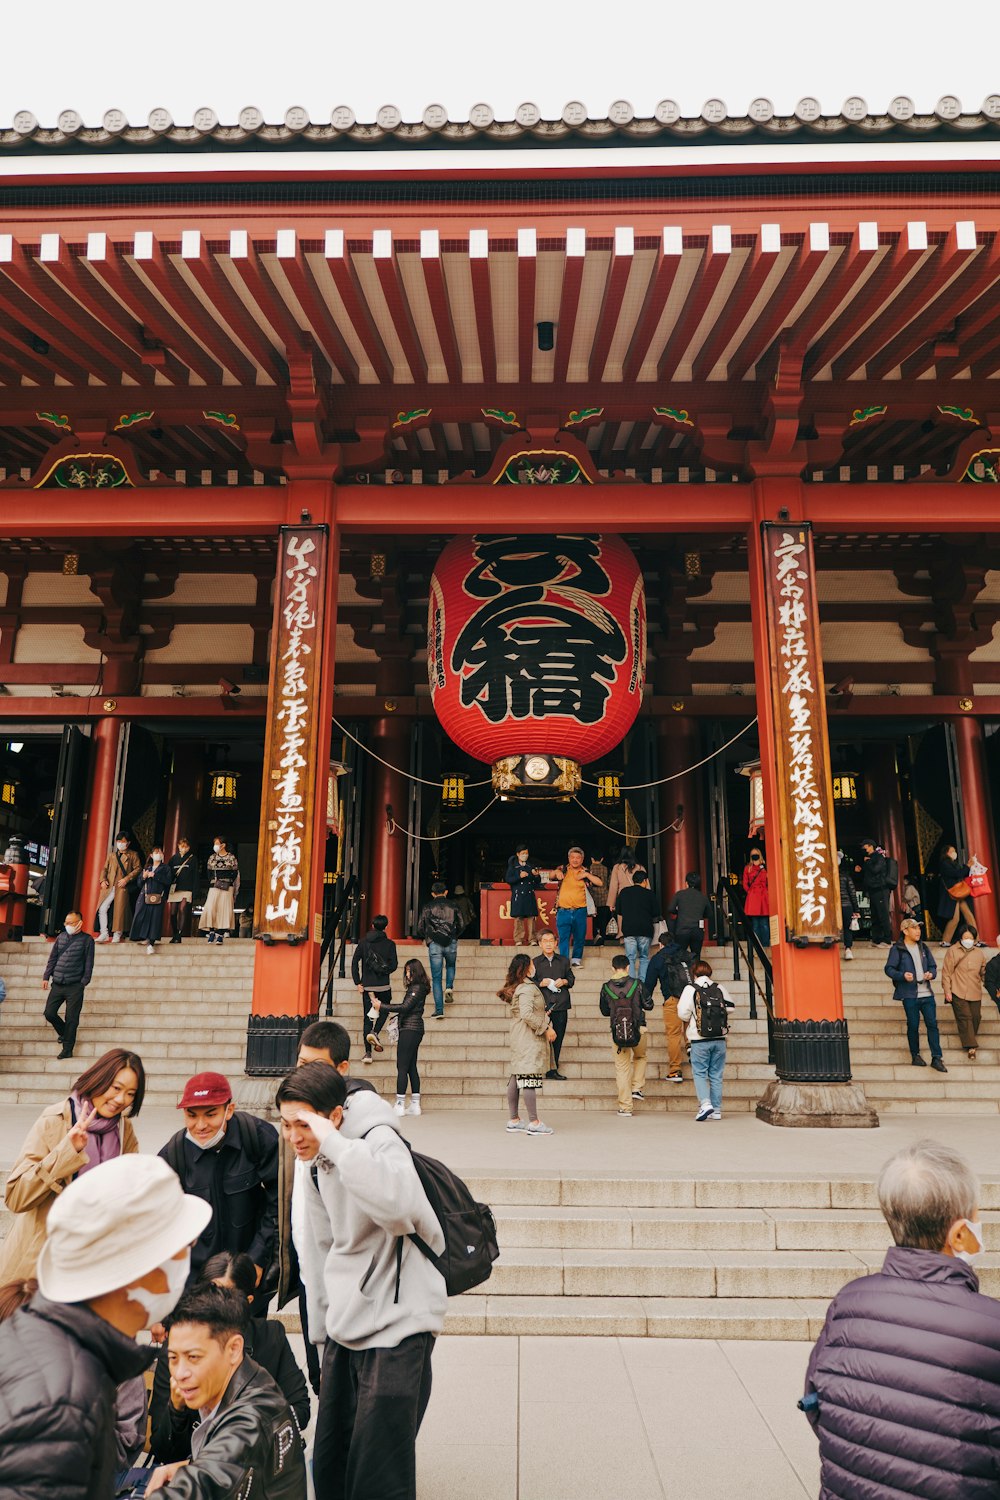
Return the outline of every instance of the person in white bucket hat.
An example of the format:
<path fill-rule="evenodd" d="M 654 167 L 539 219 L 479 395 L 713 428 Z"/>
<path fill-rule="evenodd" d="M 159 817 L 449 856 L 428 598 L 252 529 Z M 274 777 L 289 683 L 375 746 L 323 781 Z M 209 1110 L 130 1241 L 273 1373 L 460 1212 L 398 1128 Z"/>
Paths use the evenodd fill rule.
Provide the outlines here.
<path fill-rule="evenodd" d="M 135 1344 L 136 1334 L 169 1316 L 183 1290 L 190 1263 L 190 1249 L 213 1212 L 204 1200 L 184 1193 L 174 1172 L 158 1157 L 129 1155 L 101 1164 L 69 1185 L 52 1208 L 38 1267 L 39 1292 L 0 1328 L 0 1495 L 16 1495 L 19 1500 L 105 1500 L 113 1493 L 116 1386 L 147 1369 L 157 1351 Z"/>

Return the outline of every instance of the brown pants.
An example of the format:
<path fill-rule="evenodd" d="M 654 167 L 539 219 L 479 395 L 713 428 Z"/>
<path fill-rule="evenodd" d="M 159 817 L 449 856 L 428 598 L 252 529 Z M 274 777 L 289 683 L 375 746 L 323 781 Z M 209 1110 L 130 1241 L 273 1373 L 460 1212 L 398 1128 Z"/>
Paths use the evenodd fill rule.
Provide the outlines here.
<path fill-rule="evenodd" d="M 641 1091 L 644 1087 L 647 1063 L 647 1031 L 644 1026 L 641 1031 L 639 1040 L 635 1048 L 615 1048 L 615 1073 L 619 1108 L 626 1113 L 632 1113 L 633 1107 L 632 1090 Z"/>
<path fill-rule="evenodd" d="M 951 1003 L 961 1044 L 966 1050 L 978 1047 L 978 1034 L 981 1018 L 981 1001 L 969 1001 L 954 995 Z"/>
<path fill-rule="evenodd" d="M 678 997 L 672 997 L 665 1000 L 663 1006 L 663 1015 L 668 1055 L 668 1073 L 673 1074 L 681 1074 L 685 1058 L 684 1043 L 684 1026 L 677 1015 Z"/>
<path fill-rule="evenodd" d="M 531 916 L 522 918 L 514 917 L 514 943 L 515 947 L 531 946 L 534 941 L 534 929 L 536 918 Z"/>

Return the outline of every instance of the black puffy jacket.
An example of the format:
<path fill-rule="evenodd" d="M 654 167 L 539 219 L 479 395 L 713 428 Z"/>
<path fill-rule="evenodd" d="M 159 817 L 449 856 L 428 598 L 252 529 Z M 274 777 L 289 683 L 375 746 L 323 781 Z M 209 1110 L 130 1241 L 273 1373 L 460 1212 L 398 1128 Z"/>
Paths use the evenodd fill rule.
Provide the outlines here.
<path fill-rule="evenodd" d="M 0 1327 L 0 1495 L 5 1500 L 106 1500 L 113 1493 L 117 1385 L 142 1373 L 155 1357 L 155 1350 L 141 1347 L 81 1304 L 54 1303 L 37 1294 Z"/>
<path fill-rule="evenodd" d="M 163 1500 L 226 1500 L 238 1496 L 240 1500 L 306 1500 L 307 1489 L 302 1440 L 290 1407 L 272 1378 L 249 1358 L 245 1358 L 232 1377 L 216 1411 L 197 1429 L 192 1441 L 193 1457 L 159 1493 Z"/>
<path fill-rule="evenodd" d="M 881 1272 L 850 1282 L 832 1301 L 823 1330 L 811 1356 L 806 1379 L 806 1411 L 819 1437 L 821 1464 L 821 1500 L 899 1500 L 900 1495 L 933 1497 L 937 1500 L 998 1500 L 1000 1485 L 1000 1303 L 978 1292 L 978 1279 L 968 1263 L 942 1254 L 897 1246 L 888 1252 Z"/>

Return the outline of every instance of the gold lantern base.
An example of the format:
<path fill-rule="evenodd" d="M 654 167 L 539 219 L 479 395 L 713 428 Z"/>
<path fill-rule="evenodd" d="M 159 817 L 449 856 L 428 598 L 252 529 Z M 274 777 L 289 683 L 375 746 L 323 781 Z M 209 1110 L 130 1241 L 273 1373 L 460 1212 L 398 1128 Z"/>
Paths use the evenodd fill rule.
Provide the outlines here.
<path fill-rule="evenodd" d="M 520 800 L 546 798 L 564 801 L 579 791 L 582 779 L 581 766 L 577 761 L 563 757 L 535 754 L 506 756 L 493 764 L 491 776 L 494 791 L 505 798 Z"/>

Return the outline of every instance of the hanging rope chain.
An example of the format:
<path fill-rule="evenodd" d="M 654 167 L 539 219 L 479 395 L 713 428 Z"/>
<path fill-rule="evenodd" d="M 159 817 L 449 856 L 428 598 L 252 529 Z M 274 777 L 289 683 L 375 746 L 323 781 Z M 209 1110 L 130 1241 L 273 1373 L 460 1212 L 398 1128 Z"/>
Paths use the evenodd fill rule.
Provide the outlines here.
<path fill-rule="evenodd" d="M 408 781 L 415 782 L 441 790 L 441 780 L 429 780 L 406 772 L 388 762 L 361 741 L 353 734 L 339 721 L 331 715 L 331 721 L 344 735 L 369 756 Z M 491 777 L 477 782 L 465 782 L 466 787 L 470 789 L 490 785 Z"/>
<path fill-rule="evenodd" d="M 693 765 L 654 781 L 647 783 L 619 787 L 621 793 L 649 789 L 666 784 L 697 770 L 722 753 L 758 723 L 758 715 L 750 721 L 727 742 Z M 599 782 L 583 779 L 580 785 L 599 787 Z"/>
<path fill-rule="evenodd" d="M 389 834 L 399 832 L 412 841 L 435 843 L 455 836 L 464 832 L 488 812 L 499 799 L 495 795 L 488 804 L 465 824 L 460 827 L 449 832 L 436 835 L 422 835 L 412 832 L 398 823 L 393 817 L 387 820 Z"/>
<path fill-rule="evenodd" d="M 625 837 L 625 830 L 609 825 L 593 813 L 577 798 L 573 796 L 573 800 L 587 816 L 604 828 L 620 837 Z M 669 831 L 678 832 L 684 820 L 676 818 L 673 822 L 660 829 L 648 834 L 635 834 L 636 841 L 647 841 Z"/>

